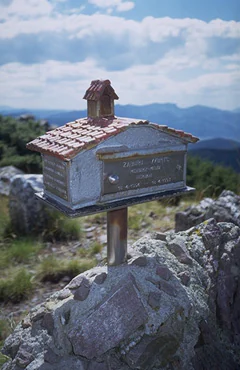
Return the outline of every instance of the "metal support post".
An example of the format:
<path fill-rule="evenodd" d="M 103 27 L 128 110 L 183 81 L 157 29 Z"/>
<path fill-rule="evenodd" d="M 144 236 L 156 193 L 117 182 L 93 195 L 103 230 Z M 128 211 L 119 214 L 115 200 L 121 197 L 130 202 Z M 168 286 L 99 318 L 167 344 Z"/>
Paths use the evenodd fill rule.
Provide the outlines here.
<path fill-rule="evenodd" d="M 109 211 L 107 213 L 107 257 L 108 265 L 119 265 L 127 261 L 127 239 L 128 217 L 128 208 L 126 207 L 121 209 Z"/>

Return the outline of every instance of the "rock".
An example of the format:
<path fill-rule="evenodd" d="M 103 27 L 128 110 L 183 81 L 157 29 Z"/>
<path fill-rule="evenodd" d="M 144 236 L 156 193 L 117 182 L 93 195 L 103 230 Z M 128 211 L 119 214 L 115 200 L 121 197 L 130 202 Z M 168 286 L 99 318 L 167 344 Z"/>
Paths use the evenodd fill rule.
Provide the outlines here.
<path fill-rule="evenodd" d="M 61 300 L 65 299 L 71 296 L 71 294 L 72 294 L 70 289 L 66 288 L 67 289 L 63 289 L 58 295 L 58 299 Z"/>
<path fill-rule="evenodd" d="M 129 264 L 135 265 L 141 267 L 143 267 L 147 265 L 147 260 L 146 256 L 142 255 L 140 256 L 133 257 L 131 261 L 129 261 Z"/>
<path fill-rule="evenodd" d="M 103 273 L 100 273 L 97 275 L 96 276 L 94 279 L 94 282 L 97 284 L 103 284 L 107 277 L 107 273 L 105 272 L 101 272 Z"/>
<path fill-rule="evenodd" d="M 168 267 L 166 266 L 158 265 L 156 268 L 156 274 L 160 277 L 165 280 L 169 280 L 172 275 L 172 274 Z"/>
<path fill-rule="evenodd" d="M 160 283 L 159 281 L 159 289 L 160 289 L 166 293 L 171 296 L 176 297 L 178 293 L 174 286 L 171 284 L 165 281 L 161 281 Z"/>
<path fill-rule="evenodd" d="M 106 363 L 104 362 L 91 362 L 89 368 L 88 366 L 88 370 L 107 370 L 107 368 L 108 368 Z"/>
<path fill-rule="evenodd" d="M 14 177 L 13 181 L 11 182 L 9 198 L 9 211 L 10 215 L 11 223 L 13 230 L 16 234 L 26 235 L 31 234 L 37 235 L 42 234 L 43 231 L 46 230 L 51 219 L 49 209 L 38 200 L 35 195 L 36 192 L 41 192 L 43 188 L 43 179 L 42 175 L 19 175 Z"/>
<path fill-rule="evenodd" d="M 177 275 L 180 279 L 183 285 L 188 286 L 188 284 L 190 280 L 190 273 L 188 271 L 184 271 L 179 273 L 177 274 L 179 275 Z"/>
<path fill-rule="evenodd" d="M 154 233 L 153 233 L 152 237 L 157 240 L 159 240 L 166 241 L 167 235 L 165 233 L 161 232 L 156 232 Z"/>
<path fill-rule="evenodd" d="M 82 323 L 80 327 L 74 327 L 69 333 L 69 337 L 72 344 L 74 353 L 78 355 L 86 357 L 90 359 L 102 355 L 110 349 L 119 345 L 122 340 L 143 325 L 147 319 L 147 315 L 143 306 L 138 296 L 133 276 L 129 274 L 129 278 L 120 282 L 118 287 L 111 292 L 104 302 Z"/>
<path fill-rule="evenodd" d="M 51 348 L 49 348 L 45 351 L 44 356 L 44 361 L 51 364 L 58 363 L 60 362 L 61 358 L 56 354 L 54 352 Z"/>
<path fill-rule="evenodd" d="M 87 279 L 83 277 L 83 278 L 78 288 L 75 290 L 74 295 L 74 299 L 77 300 L 81 301 L 85 300 L 88 296 L 90 291 L 91 285 L 88 279 Z"/>
<path fill-rule="evenodd" d="M 84 275 L 85 274 L 81 274 L 77 276 L 66 286 L 66 289 L 69 289 L 70 291 L 74 291 L 82 286 L 86 286 L 86 287 L 90 286 L 90 282 L 89 281 Z"/>
<path fill-rule="evenodd" d="M 16 175 L 21 175 L 25 173 L 13 166 L 6 166 L 4 167 L 0 167 L 0 194 L 8 196 L 9 195 L 11 182 Z"/>
<path fill-rule="evenodd" d="M 173 253 L 180 263 L 187 264 L 192 264 L 192 260 L 189 254 L 185 245 L 185 241 L 184 239 L 180 237 L 176 237 L 176 238 L 168 243 L 168 249 Z"/>
<path fill-rule="evenodd" d="M 126 360 L 129 365 L 132 369 L 151 369 L 157 357 L 162 358 L 162 366 L 166 365 L 170 358 L 175 353 L 178 346 L 178 341 L 171 334 L 164 336 L 153 336 L 155 337 L 148 336 L 144 336 L 139 344 L 136 345 L 126 356 Z M 156 348 L 160 349 L 160 352 L 156 353 Z"/>
<path fill-rule="evenodd" d="M 101 235 L 97 236 L 97 238 L 100 244 L 102 244 L 102 245 L 107 243 L 107 235 L 105 234 L 99 234 Z"/>
<path fill-rule="evenodd" d="M 221 233 L 217 224 L 216 220 L 212 218 L 213 219 L 208 220 L 208 222 L 205 228 L 204 228 L 202 236 L 204 244 L 207 249 L 211 249 L 215 248 L 219 245 L 221 237 Z"/>
<path fill-rule="evenodd" d="M 25 351 L 22 347 L 18 352 L 16 359 L 16 364 L 21 368 L 26 368 L 34 359 L 33 355 L 26 350 Z"/>
<path fill-rule="evenodd" d="M 188 229 L 199 224 L 205 220 L 210 218 L 214 218 L 218 222 L 230 222 L 240 226 L 240 196 L 237 195 L 230 191 L 224 190 L 216 201 L 209 198 L 206 198 L 200 202 L 197 206 L 192 206 L 186 209 L 185 211 L 176 213 L 175 218 L 175 228 L 176 232 Z"/>
<path fill-rule="evenodd" d="M 134 257 L 144 256 L 148 263 L 143 267 L 128 263 L 115 267 L 98 266 L 77 276 L 63 289 L 55 293 L 39 306 L 34 309 L 24 321 L 25 325 L 19 324 L 14 331 L 6 340 L 2 352 L 12 358 L 2 369 L 6 370 L 19 370 L 25 367 L 26 370 L 63 370 L 67 369 L 90 370 L 212 370 L 239 369 L 240 355 L 240 228 L 235 224 L 210 219 L 187 231 L 177 233 L 168 233 L 165 241 L 146 236 L 134 244 Z M 81 295 L 86 287 L 88 299 L 80 300 L 74 299 L 74 294 Z M 182 256 L 192 263 L 182 263 Z"/>
<path fill-rule="evenodd" d="M 46 313 L 43 318 L 41 324 L 42 327 L 46 329 L 49 335 L 52 335 L 53 334 L 54 326 L 54 322 L 52 314 L 49 312 L 50 313 Z"/>
<path fill-rule="evenodd" d="M 69 369 L 74 370 L 85 370 L 84 361 L 82 361 L 79 359 L 72 356 L 65 356 L 67 357 L 61 359 L 61 361 L 54 364 L 55 363 L 45 363 L 40 367 L 36 367 L 29 370 L 37 370 L 35 369 L 44 370 L 65 370 Z"/>
<path fill-rule="evenodd" d="M 161 293 L 159 292 L 150 292 L 148 298 L 148 304 L 154 309 L 159 309 L 160 307 Z"/>

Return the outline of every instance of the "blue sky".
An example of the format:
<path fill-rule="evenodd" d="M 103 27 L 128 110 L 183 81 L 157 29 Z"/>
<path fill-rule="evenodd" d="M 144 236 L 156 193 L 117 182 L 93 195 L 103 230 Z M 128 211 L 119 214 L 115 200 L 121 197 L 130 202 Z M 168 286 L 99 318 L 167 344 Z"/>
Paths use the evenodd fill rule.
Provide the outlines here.
<path fill-rule="evenodd" d="M 120 98 L 119 103 L 140 105 L 158 102 L 171 102 L 183 107 L 200 104 L 225 109 L 233 109 L 240 106 L 240 0 L 234 0 L 97 0 L 0 0 L 0 106 L 6 105 L 19 108 L 84 109 L 87 104 L 82 98 L 92 79 L 107 78 L 111 80 L 112 84 Z"/>

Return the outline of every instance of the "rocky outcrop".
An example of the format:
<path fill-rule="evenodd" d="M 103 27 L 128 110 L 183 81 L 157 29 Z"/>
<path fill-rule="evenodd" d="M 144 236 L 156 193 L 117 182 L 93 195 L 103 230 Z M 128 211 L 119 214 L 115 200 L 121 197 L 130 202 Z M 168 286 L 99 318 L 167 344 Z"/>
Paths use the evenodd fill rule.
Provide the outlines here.
<path fill-rule="evenodd" d="M 43 187 L 43 175 L 19 175 L 14 177 L 10 187 L 9 202 L 9 210 L 12 228 L 15 233 L 23 235 L 28 234 L 32 234 L 37 235 L 42 233 L 46 229 L 49 222 L 50 217 L 50 213 L 49 209 L 45 206 L 36 198 L 35 193 L 42 191 Z"/>
<path fill-rule="evenodd" d="M 239 370 L 240 336 L 240 228 L 234 224 L 221 222 L 211 219 L 184 232 L 166 234 L 166 237 L 144 237 L 137 242 L 130 251 L 128 263 L 120 266 L 112 267 L 96 267 L 76 277 L 63 289 L 54 294 L 45 302 L 33 309 L 22 321 L 4 343 L 3 352 L 12 359 L 3 366 L 3 370 L 64 370 L 68 368 L 82 370 L 128 370 L 132 369 L 149 370 Z"/>
<path fill-rule="evenodd" d="M 192 227 L 197 225 L 205 220 L 213 217 L 219 222 L 230 222 L 240 226 L 240 197 L 232 192 L 227 190 L 224 190 L 216 201 L 210 198 L 206 198 L 202 200 L 199 204 L 195 206 L 191 206 L 184 211 L 176 213 L 175 220 L 175 229 L 178 233 L 178 231 L 186 230 Z"/>
<path fill-rule="evenodd" d="M 11 182 L 13 180 L 14 176 L 18 175 L 23 174 L 23 171 L 20 170 L 13 166 L 6 166 L 4 167 L 0 167 L 0 194 L 8 196 L 9 195 Z"/>

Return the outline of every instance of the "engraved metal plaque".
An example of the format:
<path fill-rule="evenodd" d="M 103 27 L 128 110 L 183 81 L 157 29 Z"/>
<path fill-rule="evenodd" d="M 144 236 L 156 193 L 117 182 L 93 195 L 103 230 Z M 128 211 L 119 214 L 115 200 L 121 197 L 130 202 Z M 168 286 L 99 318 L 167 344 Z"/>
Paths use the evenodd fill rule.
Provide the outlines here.
<path fill-rule="evenodd" d="M 184 173 L 184 162 L 185 152 L 175 152 L 173 153 L 165 153 L 150 155 L 121 158 L 112 160 L 104 160 L 103 190 L 103 195 L 108 194 L 139 189 L 164 185 L 183 181 Z"/>
<path fill-rule="evenodd" d="M 43 166 L 43 179 L 45 187 L 46 190 L 55 195 L 65 200 L 68 200 L 67 177 L 67 163 L 62 161 L 57 158 L 53 157 L 46 156 L 44 157 Z"/>

